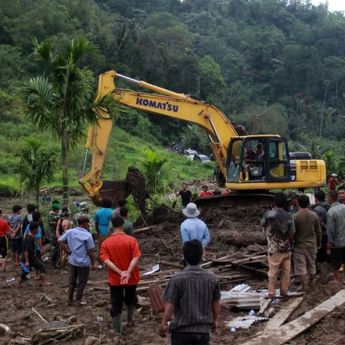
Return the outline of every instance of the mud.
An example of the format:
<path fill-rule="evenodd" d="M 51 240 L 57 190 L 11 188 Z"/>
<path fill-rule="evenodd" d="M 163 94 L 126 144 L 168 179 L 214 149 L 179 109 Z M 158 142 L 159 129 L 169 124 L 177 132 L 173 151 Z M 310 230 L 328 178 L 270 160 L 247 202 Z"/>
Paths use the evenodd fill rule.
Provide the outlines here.
<path fill-rule="evenodd" d="M 12 330 L 9 335 L 0 336 L 0 344 L 24 344 L 44 323 L 32 310 L 32 306 L 49 322 L 56 320 L 68 321 L 71 317 L 75 317 L 76 321 L 85 325 L 84 337 L 60 342 L 57 344 L 83 345 L 89 336 L 97 338 L 101 344 L 113 344 L 114 335 L 112 331 L 109 309 L 109 294 L 105 286 L 106 272 L 102 270 L 91 272 L 90 281 L 85 293 L 86 306 L 78 307 L 67 307 L 66 303 L 68 280 L 68 274 L 60 274 L 60 270 L 54 270 L 51 265 L 47 263 L 47 276 L 52 286 L 42 287 L 32 278 L 20 289 L 14 287 L 13 282 L 7 283 L 7 279 L 14 278 L 18 279 L 18 271 L 10 261 L 8 267 L 8 272 L 0 273 L 0 322 L 9 326 Z M 166 221 L 137 236 L 143 254 L 140 264 L 140 269 L 144 271 L 161 261 L 161 269 L 166 270 L 173 268 L 168 264 L 178 265 L 181 259 L 179 231 L 179 223 L 175 221 L 171 222 Z M 246 239 L 252 231 L 252 237 L 261 236 L 259 222 L 260 218 L 258 210 L 253 210 L 250 215 L 242 216 L 229 212 L 227 217 L 221 216 L 216 210 L 204 216 L 209 222 L 213 241 L 208 254 L 208 259 L 225 255 L 240 249 L 234 246 L 234 242 L 227 233 L 236 231 L 239 235 Z M 160 315 L 152 315 L 146 292 L 140 292 L 140 303 L 135 316 L 136 326 L 124 329 L 126 344 L 161 345 L 170 343 L 168 338 L 162 339 L 158 334 Z M 345 335 L 345 306 L 341 306 L 316 325 L 289 342 L 289 344 L 314 344 L 318 345 L 333 344 L 343 344 Z M 211 344 L 245 344 L 245 341 L 254 338 L 263 328 L 263 323 L 252 326 L 249 330 L 239 330 L 233 333 L 223 325 L 211 336 Z M 316 282 L 315 287 L 306 295 L 303 303 L 294 313 L 290 319 L 294 319 L 323 301 L 338 288 Z M 251 286 L 258 288 L 266 288 L 267 281 L 261 277 L 253 277 L 250 281 Z M 222 309 L 221 317 L 223 321 L 242 314 L 231 309 Z M 227 289 L 239 283 L 237 282 L 222 287 Z M 275 305 L 276 310 L 283 307 L 284 303 Z M 47 300 L 44 294 L 51 300 Z"/>

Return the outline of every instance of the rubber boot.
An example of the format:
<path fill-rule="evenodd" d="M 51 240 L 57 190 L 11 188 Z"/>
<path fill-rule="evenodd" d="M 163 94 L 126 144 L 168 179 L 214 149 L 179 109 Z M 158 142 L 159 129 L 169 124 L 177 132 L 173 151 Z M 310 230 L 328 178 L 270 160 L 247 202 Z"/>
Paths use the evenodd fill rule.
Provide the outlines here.
<path fill-rule="evenodd" d="M 112 317 L 112 322 L 115 333 L 116 336 L 120 336 L 122 333 L 122 314 L 117 314 L 117 315 Z"/>
<path fill-rule="evenodd" d="M 249 172 L 247 169 L 245 172 L 245 181 L 249 181 Z"/>
<path fill-rule="evenodd" d="M 68 291 L 68 300 L 67 305 L 70 306 L 73 304 L 74 292 L 75 289 L 70 287 Z"/>
<path fill-rule="evenodd" d="M 128 326 L 132 326 L 134 325 L 134 321 L 133 318 L 135 310 L 135 306 L 133 305 L 128 305 L 127 308 L 127 321 L 126 325 Z"/>

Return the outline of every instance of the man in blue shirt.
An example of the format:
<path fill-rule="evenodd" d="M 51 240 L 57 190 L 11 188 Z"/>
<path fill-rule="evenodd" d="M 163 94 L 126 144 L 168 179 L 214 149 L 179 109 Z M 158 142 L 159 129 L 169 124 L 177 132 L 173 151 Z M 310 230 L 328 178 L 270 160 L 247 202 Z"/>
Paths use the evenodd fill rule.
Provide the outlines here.
<path fill-rule="evenodd" d="M 97 232 L 98 242 L 98 255 L 99 267 L 100 269 L 104 266 L 102 266 L 102 262 L 99 256 L 101 246 L 104 241 L 109 235 L 109 231 L 110 223 L 112 215 L 112 204 L 111 200 L 107 199 L 103 199 L 103 208 L 99 209 L 96 213 L 94 218 L 96 231 Z"/>
<path fill-rule="evenodd" d="M 83 216 L 78 218 L 78 227 L 66 231 L 58 240 L 61 247 L 69 256 L 70 271 L 68 305 L 73 305 L 74 290 L 77 289 L 76 294 L 76 301 L 77 305 L 81 305 L 85 304 L 82 300 L 84 290 L 88 280 L 91 265 L 93 270 L 95 269 L 94 248 L 94 244 L 92 236 L 88 230 L 90 222 L 89 217 Z"/>
<path fill-rule="evenodd" d="M 180 227 L 182 243 L 193 240 L 197 240 L 202 243 L 203 248 L 207 247 L 207 246 L 210 241 L 210 234 L 207 225 L 201 220 L 197 218 L 201 212 L 197 208 L 196 203 L 189 203 L 182 211 L 187 218 L 185 221 L 183 221 Z"/>

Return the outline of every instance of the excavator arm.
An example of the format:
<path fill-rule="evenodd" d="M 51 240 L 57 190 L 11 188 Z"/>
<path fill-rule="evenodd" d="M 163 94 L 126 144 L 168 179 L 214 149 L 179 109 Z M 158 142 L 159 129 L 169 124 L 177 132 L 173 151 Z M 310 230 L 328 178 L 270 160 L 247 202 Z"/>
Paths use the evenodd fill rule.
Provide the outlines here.
<path fill-rule="evenodd" d="M 325 161 L 314 160 L 309 157 L 295 158 L 289 153 L 286 139 L 282 138 L 278 135 L 248 135 L 239 127 L 235 128 L 224 113 L 214 106 L 202 101 L 196 100 L 186 95 L 168 90 L 143 81 L 139 81 L 119 74 L 114 71 L 109 71 L 99 76 L 98 99 L 109 95 L 118 103 L 136 109 L 184 121 L 198 125 L 205 130 L 209 138 L 216 162 L 222 175 L 225 179 L 227 188 L 243 192 L 260 190 L 265 191 L 273 189 L 298 189 L 318 187 L 324 185 L 326 177 Z M 138 205 L 143 205 L 144 199 L 139 192 L 143 186 L 135 185 L 135 181 L 145 181 L 139 171 L 130 168 L 125 181 L 102 181 L 102 174 L 105 156 L 113 124 L 111 117 L 105 108 L 97 108 L 97 112 L 99 116 L 98 124 L 89 129 L 86 149 L 92 149 L 92 162 L 90 172 L 84 175 L 86 160 L 84 165 L 83 176 L 80 182 L 89 195 L 96 203 L 105 198 L 111 199 L 115 205 L 118 200 L 126 198 L 131 192 Z M 118 77 L 136 86 L 147 91 L 145 92 L 116 88 L 115 81 Z M 262 154 L 256 163 L 251 163 L 246 156 L 253 145 L 260 147 Z"/>
<path fill-rule="evenodd" d="M 225 114 L 214 106 L 201 101 L 196 100 L 186 95 L 168 90 L 145 82 L 136 80 L 119 74 L 114 71 L 109 71 L 99 76 L 98 94 L 96 98 L 100 98 L 109 95 L 120 104 L 136 109 L 193 123 L 198 125 L 203 128 L 208 135 L 215 158 L 223 175 L 226 176 L 226 165 L 228 144 L 231 139 L 238 136 L 238 133 Z M 108 181 L 103 182 L 101 178 L 106 151 L 112 128 L 113 122 L 105 108 L 98 110 L 99 117 L 98 124 L 93 127 L 89 128 L 86 149 L 92 149 L 92 163 L 90 172 L 83 176 L 80 182 L 91 198 L 97 202 L 103 199 L 101 189 L 108 192 L 107 194 L 117 191 L 123 197 L 127 196 L 125 190 L 129 189 L 120 181 L 111 181 L 118 184 L 111 189 Z M 115 83 L 115 78 L 120 78 L 141 88 L 152 91 L 154 93 L 144 92 L 138 92 L 133 90 L 121 89 L 116 88 Z"/>

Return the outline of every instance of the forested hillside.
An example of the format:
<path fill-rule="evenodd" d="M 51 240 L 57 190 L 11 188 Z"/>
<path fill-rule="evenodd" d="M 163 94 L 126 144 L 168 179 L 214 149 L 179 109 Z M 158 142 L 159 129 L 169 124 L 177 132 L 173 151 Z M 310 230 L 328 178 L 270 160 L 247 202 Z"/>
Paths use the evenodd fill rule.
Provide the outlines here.
<path fill-rule="evenodd" d="M 286 0 L 75 0 L 18 0 L 9 2 L 0 1 L 0 119 L 1 123 L 0 144 L 0 174 L 10 174 L 15 154 L 23 137 L 34 134 L 41 136 L 24 118 L 20 97 L 21 84 L 32 76 L 44 74 L 41 66 L 31 55 L 33 48 L 32 41 L 34 37 L 41 41 L 47 39 L 58 44 L 62 44 L 73 37 L 86 36 L 96 47 L 83 63 L 94 72 L 96 88 L 98 74 L 109 69 L 114 69 L 124 74 L 205 100 L 220 107 L 232 121 L 241 122 L 253 133 L 279 133 L 289 138 L 295 150 L 310 150 L 315 155 L 327 159 L 330 169 L 343 170 L 345 99 L 345 16 L 340 13 L 329 13 L 325 6 L 314 7 L 308 1 Z M 197 130 L 179 122 L 141 114 L 130 110 L 119 118 L 119 125 L 131 133 L 155 144 L 166 144 L 177 142 L 186 147 L 193 146 L 205 147 L 206 138 Z"/>

